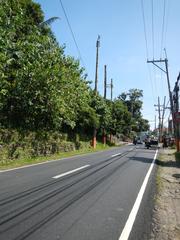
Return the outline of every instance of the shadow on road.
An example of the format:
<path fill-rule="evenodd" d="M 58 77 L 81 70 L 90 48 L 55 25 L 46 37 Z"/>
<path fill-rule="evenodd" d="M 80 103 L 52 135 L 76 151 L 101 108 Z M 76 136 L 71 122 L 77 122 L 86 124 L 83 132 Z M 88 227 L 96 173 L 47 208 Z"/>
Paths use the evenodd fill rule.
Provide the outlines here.
<path fill-rule="evenodd" d="M 159 165 L 157 166 L 167 167 L 171 167 L 180 168 L 180 163 L 172 160 L 167 161 L 159 160 L 161 159 L 156 159 L 155 164 Z M 129 159 L 133 161 L 137 161 L 145 163 L 152 163 L 152 158 L 136 157 L 130 157 Z"/>

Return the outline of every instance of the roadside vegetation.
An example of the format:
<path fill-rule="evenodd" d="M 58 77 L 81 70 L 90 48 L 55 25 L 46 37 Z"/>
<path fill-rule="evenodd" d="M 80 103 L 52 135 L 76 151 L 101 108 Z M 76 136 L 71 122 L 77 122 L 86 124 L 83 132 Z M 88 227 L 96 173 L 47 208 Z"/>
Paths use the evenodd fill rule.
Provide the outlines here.
<path fill-rule="evenodd" d="M 143 91 L 138 89 L 131 89 L 127 92 L 121 93 L 117 98 L 112 101 L 104 99 L 100 94 L 93 91 L 90 86 L 91 81 L 86 74 L 85 70 L 81 67 L 79 61 L 70 56 L 66 56 L 64 52 L 64 47 L 59 45 L 49 25 L 55 21 L 59 21 L 55 16 L 45 22 L 43 13 L 39 4 L 35 3 L 31 0 L 2 0 L 0 7 L 0 104 L 0 165 L 17 164 L 24 159 L 35 159 L 63 153 L 61 152 L 86 151 L 91 150 L 91 141 L 93 134 L 93 130 L 97 128 L 97 140 L 101 141 L 104 133 L 107 137 L 107 144 L 112 145 L 111 136 L 115 136 L 123 140 L 134 137 L 132 133 L 149 130 L 149 122 L 141 117 Z"/>

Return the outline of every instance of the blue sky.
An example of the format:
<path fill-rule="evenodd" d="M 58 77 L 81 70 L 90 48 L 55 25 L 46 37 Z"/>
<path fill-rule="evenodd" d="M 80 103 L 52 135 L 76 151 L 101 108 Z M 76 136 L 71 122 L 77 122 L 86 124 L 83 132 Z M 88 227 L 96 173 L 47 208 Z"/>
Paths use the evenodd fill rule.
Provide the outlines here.
<path fill-rule="evenodd" d="M 92 87 L 94 88 L 96 45 L 97 36 L 101 35 L 101 45 L 99 51 L 99 68 L 98 91 L 103 94 L 104 65 L 107 64 L 107 72 L 108 82 L 112 77 L 114 82 L 113 96 L 117 97 L 120 93 L 125 92 L 132 88 L 142 89 L 144 94 L 143 101 L 143 117 L 149 120 L 152 127 L 154 127 L 155 109 L 153 105 L 157 103 L 159 95 L 162 104 L 165 95 L 168 100 L 168 93 L 166 75 L 158 69 L 150 64 L 146 63 L 147 57 L 151 60 L 165 57 L 163 49 L 166 48 L 169 65 L 169 70 L 171 89 L 173 89 L 178 74 L 180 70 L 180 46 L 179 42 L 180 36 L 180 19 L 179 15 L 180 9 L 180 0 L 143 0 L 146 31 L 144 32 L 142 4 L 142 0 L 77 0 L 62 0 L 62 2 L 70 23 L 83 60 L 81 66 L 85 65 L 89 80 L 93 81 Z M 79 56 L 59 0 L 35 0 L 40 4 L 45 15 L 45 19 L 55 16 L 61 18 L 52 24 L 52 29 L 59 43 L 66 46 L 65 53 L 78 59 Z M 147 41 L 148 57 L 146 49 L 145 32 L 147 37 Z M 166 111 L 166 122 L 169 115 L 169 111 Z M 110 98 L 110 89 L 108 92 L 108 98 Z"/>

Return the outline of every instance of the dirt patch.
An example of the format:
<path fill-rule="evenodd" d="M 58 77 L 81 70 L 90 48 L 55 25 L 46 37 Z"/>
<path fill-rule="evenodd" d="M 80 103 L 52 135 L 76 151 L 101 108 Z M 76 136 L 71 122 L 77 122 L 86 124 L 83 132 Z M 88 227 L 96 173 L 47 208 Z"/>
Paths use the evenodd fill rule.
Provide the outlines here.
<path fill-rule="evenodd" d="M 176 163 L 174 154 L 176 150 L 166 149 L 160 149 L 160 150 L 157 162 L 158 166 L 157 179 L 157 191 L 154 209 L 153 212 L 152 227 L 152 231 L 151 235 L 150 240 L 180 240 L 180 165 Z"/>

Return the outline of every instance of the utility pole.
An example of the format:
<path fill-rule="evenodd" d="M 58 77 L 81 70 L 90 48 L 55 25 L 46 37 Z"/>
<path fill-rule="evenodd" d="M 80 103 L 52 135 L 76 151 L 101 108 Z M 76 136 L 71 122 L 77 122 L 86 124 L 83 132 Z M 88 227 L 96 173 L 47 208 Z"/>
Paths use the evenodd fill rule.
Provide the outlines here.
<path fill-rule="evenodd" d="M 113 79 L 111 77 L 111 102 L 113 98 Z"/>
<path fill-rule="evenodd" d="M 107 91 L 107 67 L 108 66 L 104 65 L 104 99 L 106 99 Z"/>
<path fill-rule="evenodd" d="M 106 101 L 107 87 L 107 67 L 108 66 L 104 65 L 104 98 Z M 103 128 L 103 139 L 102 140 L 105 147 L 106 144 L 106 131 L 104 127 Z"/>
<path fill-rule="evenodd" d="M 96 42 L 96 62 L 95 77 L 95 87 L 94 91 L 96 95 L 97 93 L 98 89 L 97 91 L 98 77 L 98 69 L 99 53 L 100 41 L 100 37 L 99 34 Z M 92 144 L 93 148 L 96 148 L 96 140 L 97 130 L 94 126 L 93 135 Z"/>
<path fill-rule="evenodd" d="M 104 99 L 106 99 L 107 95 L 107 88 L 109 88 L 110 86 L 111 90 L 111 100 L 112 102 L 113 93 L 113 89 L 112 91 L 113 87 L 113 81 L 111 78 L 111 83 L 109 84 L 107 84 L 107 67 L 108 66 L 104 65 Z M 105 146 L 106 142 L 106 131 L 104 127 L 103 129 L 103 143 Z M 112 140 L 112 135 L 110 132 L 110 143 Z"/>
<path fill-rule="evenodd" d="M 100 38 L 99 34 L 96 42 L 96 62 L 95 77 L 95 87 L 94 91 L 95 89 L 95 94 L 97 94 L 98 88 L 97 89 L 98 81 L 98 69 L 99 55 L 100 39 Z M 93 148 L 96 148 L 96 137 L 97 131 L 95 127 L 93 133 L 93 137 L 92 144 Z"/>
<path fill-rule="evenodd" d="M 97 92 L 98 78 L 98 68 L 99 54 L 100 41 L 100 37 L 99 34 L 96 42 L 96 63 L 95 78 L 95 90 L 94 88 L 96 94 Z"/>
<path fill-rule="evenodd" d="M 155 116 L 155 132 L 156 130 L 156 114 Z"/>
<path fill-rule="evenodd" d="M 160 105 L 160 99 L 158 95 L 158 104 L 153 106 L 157 107 L 159 108 L 155 111 L 158 111 L 158 116 L 159 122 L 158 126 L 159 136 L 159 143 L 161 140 L 161 134 L 162 136 L 161 131 L 161 109 L 162 105 Z"/>
<path fill-rule="evenodd" d="M 106 83 L 106 88 L 110 88 L 111 90 L 111 102 L 113 98 L 113 79 L 111 79 L 111 83 L 109 84 Z"/>
<path fill-rule="evenodd" d="M 158 95 L 158 107 L 159 121 L 159 141 L 161 141 L 161 118 L 160 105 L 160 99 Z"/>
<path fill-rule="evenodd" d="M 164 121 L 165 109 L 166 109 L 165 105 L 166 99 L 166 95 L 164 98 L 163 111 L 162 109 L 163 113 L 162 111 L 162 116 L 161 129 L 161 133 L 163 133 L 163 126 L 164 128 L 163 124 L 164 126 Z"/>
<path fill-rule="evenodd" d="M 168 60 L 166 57 L 165 59 L 155 60 L 150 60 L 152 61 L 147 60 L 147 63 L 152 63 L 154 65 L 158 68 L 165 73 L 166 73 L 167 79 L 168 88 L 169 94 L 170 104 L 170 108 L 172 117 L 173 125 L 175 128 L 174 121 L 174 116 L 173 112 L 174 114 L 173 102 L 172 93 L 170 87 L 169 73 L 168 70 Z M 166 70 L 165 70 L 158 65 L 158 63 L 165 63 L 165 66 Z"/>

